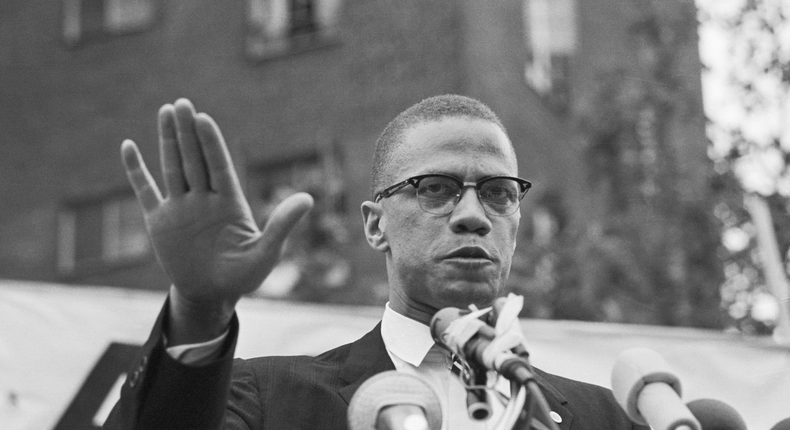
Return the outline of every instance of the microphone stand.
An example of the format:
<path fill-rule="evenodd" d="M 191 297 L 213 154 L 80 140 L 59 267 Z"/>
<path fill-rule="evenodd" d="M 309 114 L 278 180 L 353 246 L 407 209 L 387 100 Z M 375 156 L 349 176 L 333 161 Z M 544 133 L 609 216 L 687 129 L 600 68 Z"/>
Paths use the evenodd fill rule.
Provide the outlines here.
<path fill-rule="evenodd" d="M 552 420 L 550 414 L 551 410 L 540 388 L 535 380 L 532 369 L 524 357 L 520 357 L 511 364 L 507 362 L 503 365 L 503 376 L 511 380 L 511 386 L 526 390 L 528 399 L 519 418 L 511 428 L 515 429 L 528 430 L 532 429 L 539 430 L 560 430 L 556 423 Z"/>
<path fill-rule="evenodd" d="M 525 409 L 527 413 L 524 420 L 519 420 L 513 428 L 519 428 L 523 430 L 535 429 L 538 430 L 559 430 L 559 426 L 551 419 L 550 412 L 550 408 L 543 395 L 536 383 L 532 382 L 527 385 L 530 394 L 528 405 Z M 540 420 L 536 415 L 540 416 Z M 533 413 L 538 411 L 538 414 Z"/>
<path fill-rule="evenodd" d="M 534 377 L 533 371 L 526 358 L 522 355 L 505 360 L 498 374 L 511 381 L 511 397 L 501 418 L 494 428 L 498 430 L 560 430 L 556 423 L 551 419 L 549 406 L 543 394 Z M 485 374 L 485 369 L 470 366 L 468 361 L 465 366 L 466 370 L 462 377 L 468 393 L 468 399 L 481 399 L 481 391 L 485 387 L 480 385 L 480 376 Z M 470 402 L 470 414 L 472 404 Z"/>
<path fill-rule="evenodd" d="M 534 372 L 528 360 L 528 353 L 522 344 L 503 351 L 494 357 L 480 358 L 485 355 L 490 344 L 488 340 L 496 338 L 492 322 L 497 320 L 501 311 L 507 306 L 506 302 L 493 306 L 493 314 L 484 319 L 482 317 L 488 310 L 475 310 L 466 313 L 458 308 L 444 308 L 434 315 L 431 322 L 431 333 L 435 341 L 457 355 L 463 363 L 466 371 L 461 378 L 468 392 L 467 401 L 468 409 L 474 419 L 476 413 L 487 414 L 486 407 L 487 402 L 483 391 L 486 387 L 480 385 L 482 375 L 490 368 L 511 382 L 511 397 L 501 418 L 494 427 L 497 430 L 529 429 L 544 430 L 560 430 L 556 423 L 551 419 L 550 408 L 534 377 Z M 476 358 L 474 369 L 466 359 L 467 354 Z M 483 360 L 488 364 L 482 365 Z"/>

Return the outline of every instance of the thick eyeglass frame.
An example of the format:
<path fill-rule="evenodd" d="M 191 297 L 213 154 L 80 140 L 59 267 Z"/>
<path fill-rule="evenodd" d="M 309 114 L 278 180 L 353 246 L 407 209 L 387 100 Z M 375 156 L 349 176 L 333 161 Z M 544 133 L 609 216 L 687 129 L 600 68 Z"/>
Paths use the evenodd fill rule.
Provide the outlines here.
<path fill-rule="evenodd" d="M 522 178 L 507 176 L 492 176 L 484 178 L 476 182 L 464 182 L 453 176 L 442 174 L 425 174 L 412 177 L 400 182 L 386 188 L 374 196 L 374 202 L 379 202 L 381 199 L 390 197 L 408 185 L 410 185 L 418 190 L 419 184 L 423 179 L 431 177 L 441 177 L 449 179 L 458 184 L 459 188 L 453 203 L 448 211 L 444 212 L 433 212 L 426 210 L 420 203 L 420 206 L 423 211 L 437 215 L 445 215 L 451 213 L 457 206 L 460 201 L 462 192 L 466 188 L 471 187 L 475 188 L 477 197 L 486 213 L 493 216 L 510 216 L 518 210 L 521 201 L 532 186 L 531 182 Z M 517 201 L 519 204 L 515 205 L 512 212 L 505 214 L 490 212 L 480 194 L 482 185 L 489 181 L 495 179 L 507 179 L 515 181 L 519 185 L 520 191 Z"/>

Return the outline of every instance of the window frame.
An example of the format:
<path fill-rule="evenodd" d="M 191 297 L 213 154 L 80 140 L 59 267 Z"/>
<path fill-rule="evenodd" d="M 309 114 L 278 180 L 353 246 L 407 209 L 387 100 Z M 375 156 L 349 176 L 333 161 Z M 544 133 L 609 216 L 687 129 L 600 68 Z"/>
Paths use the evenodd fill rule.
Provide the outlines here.
<path fill-rule="evenodd" d="M 153 28 L 158 21 L 161 13 L 160 0 L 61 0 L 61 18 L 60 37 L 66 47 L 73 49 L 79 48 L 86 45 L 113 40 L 119 37 L 145 32 Z M 101 10 L 99 19 L 100 25 L 87 28 L 83 25 L 86 21 L 85 6 L 88 2 L 93 3 Z M 141 12 L 143 18 L 138 17 L 136 22 L 132 19 L 123 19 L 122 17 L 131 15 L 120 13 L 124 2 L 141 4 L 148 10 Z"/>
<path fill-rule="evenodd" d="M 128 191 L 103 194 L 99 196 L 69 199 L 62 203 L 58 212 L 56 258 L 57 273 L 63 276 L 69 277 L 105 271 L 149 261 L 153 255 L 153 250 L 147 235 L 142 212 L 139 208 L 134 194 Z M 78 221 L 81 211 L 95 210 L 98 206 L 100 213 L 100 222 L 95 227 L 99 232 L 98 243 L 100 243 L 98 254 L 80 258 L 78 248 L 81 242 Z M 124 250 L 123 214 L 124 205 L 134 206 L 139 212 L 139 224 L 135 222 L 140 228 L 134 235 L 144 236 L 145 240 L 143 245 L 138 244 L 136 250 L 133 244 Z"/>
<path fill-rule="evenodd" d="M 246 0 L 244 53 L 247 59 L 253 62 L 260 62 L 281 57 L 335 46 L 340 43 L 338 20 L 343 0 Z M 293 11 L 295 7 L 295 2 L 308 2 L 307 8 L 312 10 L 312 21 L 306 27 L 314 27 L 313 31 L 295 31 Z"/>
<path fill-rule="evenodd" d="M 566 113 L 571 105 L 571 86 L 572 62 L 579 45 L 579 24 L 577 0 L 522 0 L 525 44 L 528 52 L 524 67 L 524 79 L 527 85 L 553 110 L 560 113 Z M 540 16 L 533 16 L 536 12 L 540 12 Z"/>

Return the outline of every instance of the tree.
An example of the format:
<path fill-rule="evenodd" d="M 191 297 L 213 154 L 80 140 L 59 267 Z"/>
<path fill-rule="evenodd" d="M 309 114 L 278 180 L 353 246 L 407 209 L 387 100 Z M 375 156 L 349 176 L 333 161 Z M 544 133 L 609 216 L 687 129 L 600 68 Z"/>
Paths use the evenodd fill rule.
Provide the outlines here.
<path fill-rule="evenodd" d="M 722 301 L 728 312 L 730 326 L 747 333 L 767 334 L 773 331 L 776 339 L 782 342 L 790 342 L 789 292 L 787 279 L 788 249 L 790 245 L 790 170 L 787 165 L 790 160 L 790 25 L 787 21 L 790 5 L 786 0 L 744 0 L 724 2 L 700 0 L 700 36 L 703 49 L 705 109 L 709 120 L 710 156 L 717 166 L 720 202 L 715 213 L 722 223 L 724 244 L 725 280 L 722 286 Z"/>
<path fill-rule="evenodd" d="M 673 2 L 672 8 L 647 0 L 634 2 L 635 18 L 629 29 L 636 48 L 637 64 L 601 72 L 591 107 L 583 116 L 583 129 L 588 137 L 587 156 L 592 183 L 596 188 L 605 190 L 606 216 L 597 231 L 590 231 L 585 238 L 588 284 L 611 298 L 609 306 L 617 305 L 627 321 L 716 328 L 722 325 L 717 291 L 722 269 L 716 255 L 718 240 L 708 190 L 690 199 L 685 191 L 689 186 L 684 172 L 708 167 L 683 158 L 680 143 L 673 135 L 673 129 L 681 126 L 700 109 L 696 90 L 680 77 L 684 55 L 696 51 L 696 10 L 691 2 Z"/>
<path fill-rule="evenodd" d="M 712 209 L 711 189 L 704 176 L 687 174 L 691 170 L 712 169 L 700 147 L 697 160 L 684 160 L 682 142 L 677 137 L 677 128 L 693 129 L 695 120 L 701 141 L 703 134 L 699 82 L 684 78 L 684 60 L 697 56 L 696 9 L 691 1 L 671 2 L 634 0 L 626 13 L 633 17 L 627 34 L 637 61 L 598 71 L 598 79 L 588 100 L 574 111 L 587 144 L 585 151 L 590 190 L 604 207 L 604 216 L 589 219 L 583 226 L 564 222 L 566 210 L 560 196 L 550 195 L 534 204 L 533 223 L 552 227 L 534 228 L 534 236 L 520 242 L 530 244 L 522 254 L 514 257 L 513 284 L 523 286 L 519 292 L 530 297 L 527 315 L 590 320 L 722 328 L 719 288 L 722 278 L 721 262 L 717 257 L 719 235 Z M 551 231 L 551 237 L 547 240 L 540 231 Z M 689 188 L 702 191 L 689 193 Z"/>

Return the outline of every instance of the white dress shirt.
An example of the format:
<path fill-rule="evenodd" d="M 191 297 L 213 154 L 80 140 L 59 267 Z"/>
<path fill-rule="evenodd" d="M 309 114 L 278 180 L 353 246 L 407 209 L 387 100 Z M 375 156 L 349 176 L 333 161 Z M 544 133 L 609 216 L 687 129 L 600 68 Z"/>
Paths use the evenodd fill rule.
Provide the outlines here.
<path fill-rule="evenodd" d="M 434 343 L 428 326 L 397 313 L 387 303 L 381 325 L 381 332 L 386 349 L 397 371 L 418 375 L 430 383 L 438 395 L 441 404 L 443 419 L 442 429 L 492 429 L 502 415 L 505 407 L 492 395 L 488 395 L 493 411 L 492 417 L 485 421 L 475 421 L 468 416 L 466 405 L 466 390 L 458 377 L 451 372 L 453 363 L 449 352 Z M 509 382 L 503 378 L 498 378 L 496 385 L 497 392 L 509 394 Z"/>

